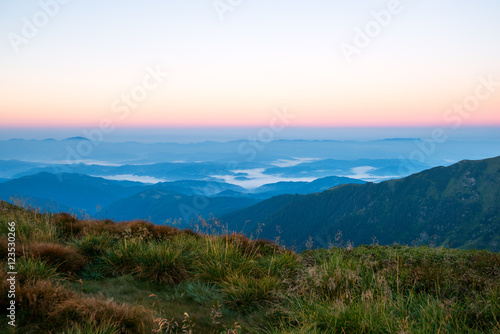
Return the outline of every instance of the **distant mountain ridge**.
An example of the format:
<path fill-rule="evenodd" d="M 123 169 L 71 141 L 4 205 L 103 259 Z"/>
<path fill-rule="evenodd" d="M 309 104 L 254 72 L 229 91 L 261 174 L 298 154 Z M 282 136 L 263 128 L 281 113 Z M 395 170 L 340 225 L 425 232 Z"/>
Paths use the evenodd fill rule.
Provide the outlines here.
<path fill-rule="evenodd" d="M 428 242 L 433 238 L 436 243 L 454 247 L 500 249 L 500 157 L 475 161 L 465 160 L 447 167 L 436 167 L 401 179 L 385 181 L 380 183 L 350 184 L 341 185 L 320 193 L 305 195 L 299 195 L 295 198 L 279 197 L 264 201 L 254 206 L 223 216 L 222 220 L 237 231 L 245 225 L 244 233 L 255 233 L 256 225 L 261 222 L 260 237 L 273 239 L 278 236 L 288 245 L 296 245 L 303 248 L 308 236 L 312 237 L 317 246 L 327 246 L 335 241 L 335 236 L 340 230 L 345 241 L 349 240 L 356 245 L 372 243 L 375 237 L 381 244 L 423 242 Z M 266 206 L 266 211 L 258 209 Z"/>
<path fill-rule="evenodd" d="M 213 215 L 220 216 L 253 205 L 262 200 L 285 192 L 302 193 L 312 193 L 341 183 L 350 182 L 365 183 L 362 181 L 339 177 L 331 177 L 319 179 L 312 182 L 281 182 L 260 187 L 261 192 L 252 192 L 242 187 L 233 184 L 208 180 L 183 180 L 150 184 L 128 181 L 118 181 L 76 173 L 63 173 L 55 174 L 42 172 L 37 174 L 0 182 L 0 199 L 8 201 L 12 198 L 21 198 L 38 207 L 51 211 L 69 211 L 85 213 L 101 218 L 110 218 L 118 220 L 149 219 L 156 223 L 163 223 L 170 219 L 183 219 L 186 225 L 198 215 L 206 217 Z"/>
<path fill-rule="evenodd" d="M 210 217 L 211 215 L 220 216 L 235 210 L 251 206 L 259 201 L 255 199 L 242 197 L 209 197 L 195 196 L 169 192 L 158 189 L 149 189 L 129 197 L 119 200 L 103 208 L 102 213 L 103 217 L 111 218 L 119 220 L 123 220 L 146 219 L 158 224 L 162 224 L 166 222 L 180 219 L 182 226 L 186 227 L 200 216 L 206 218 Z"/>
<path fill-rule="evenodd" d="M 8 202 L 12 196 L 16 196 L 26 198 L 34 198 L 40 203 L 51 203 L 58 204 L 62 207 L 66 207 L 71 208 L 76 211 L 83 210 L 91 214 L 95 213 L 99 206 L 105 206 L 119 199 L 130 196 L 136 193 L 146 189 L 145 185 L 137 182 L 123 181 L 115 181 L 98 178 L 82 174 L 71 174 L 67 173 L 57 174 L 53 174 L 45 172 L 7 181 L 0 184 L 0 198 Z"/>
<path fill-rule="evenodd" d="M 335 186 L 342 184 L 352 183 L 361 184 L 365 183 L 365 181 L 346 177 L 330 176 L 326 177 L 320 178 L 310 182 L 299 182 L 283 181 L 275 183 L 263 185 L 253 190 L 252 193 L 255 194 L 265 195 L 267 197 L 271 197 L 286 194 L 307 194 L 320 192 Z"/>
<path fill-rule="evenodd" d="M 16 159 L 25 161 L 64 162 L 73 164 L 84 161 L 101 161 L 119 164 L 144 164 L 181 161 L 188 162 L 207 161 L 225 163 L 233 161 L 239 164 L 251 161 L 255 163 L 268 163 L 282 159 L 291 159 L 289 157 L 304 158 L 352 160 L 361 158 L 372 159 L 398 159 L 401 155 L 405 156 L 417 148 L 416 144 L 419 140 L 411 138 L 367 141 L 305 140 L 275 140 L 266 144 L 265 149 L 259 150 L 252 148 L 248 140 L 237 140 L 225 142 L 208 141 L 204 142 L 184 143 L 165 142 L 161 143 L 121 142 L 107 142 L 93 141 L 80 136 L 61 140 L 0 140 L 0 160 Z M 457 161 L 465 158 L 480 159 L 498 154 L 498 141 L 461 141 L 450 140 L 440 145 L 441 149 L 433 154 L 432 161 L 426 161 L 431 165 L 440 164 L 447 160 Z M 82 141 L 93 146 L 89 152 L 80 152 L 79 145 Z M 480 144 L 481 152 L 475 149 Z"/>

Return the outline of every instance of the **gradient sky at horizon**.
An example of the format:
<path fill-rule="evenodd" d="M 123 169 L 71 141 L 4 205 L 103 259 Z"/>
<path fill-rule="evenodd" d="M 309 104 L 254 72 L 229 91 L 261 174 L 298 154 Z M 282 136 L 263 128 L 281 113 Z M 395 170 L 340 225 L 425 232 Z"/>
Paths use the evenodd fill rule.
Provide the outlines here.
<path fill-rule="evenodd" d="M 276 0 L 271 2 L 244 0 L 221 20 L 211 0 L 183 1 L 149 0 L 67 1 L 49 23 L 15 53 L 9 40 L 9 33 L 21 35 L 25 17 L 31 21 L 34 15 L 42 10 L 40 4 L 56 0 L 28 1 L 5 0 L 0 3 L 0 128 L 38 127 L 96 127 L 102 119 L 110 119 L 116 127 L 209 126 L 268 126 L 274 109 L 285 107 L 295 115 L 290 125 L 301 127 L 327 126 L 338 127 L 378 126 L 391 127 L 452 125 L 444 117 L 446 110 L 474 93 L 481 77 L 492 76 L 500 82 L 500 2 L 492 0 L 400 1 L 402 10 L 349 64 L 340 50 L 340 43 L 352 43 L 357 27 L 362 28 L 373 19 L 372 12 L 386 9 L 390 1 L 360 0 L 355 2 L 318 0 Z M 148 66 L 159 66 L 170 75 L 123 119 L 113 111 L 112 103 L 142 82 Z M 500 125 L 500 87 L 468 117 L 459 117 L 465 126 Z"/>

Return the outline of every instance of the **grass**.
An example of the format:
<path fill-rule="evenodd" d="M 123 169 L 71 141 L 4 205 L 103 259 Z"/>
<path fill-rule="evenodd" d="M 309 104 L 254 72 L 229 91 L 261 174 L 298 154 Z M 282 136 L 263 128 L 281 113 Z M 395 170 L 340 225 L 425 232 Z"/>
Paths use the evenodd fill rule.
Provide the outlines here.
<path fill-rule="evenodd" d="M 38 258 L 26 257 L 22 257 L 17 260 L 17 272 L 18 274 L 17 279 L 22 282 L 28 281 L 45 280 L 57 280 L 60 276 L 57 271 L 57 267 L 52 266 L 45 261 Z"/>
<path fill-rule="evenodd" d="M 242 235 L 206 235 L 168 226 L 158 226 L 142 221 L 126 222 L 79 220 L 67 214 L 44 214 L 0 202 L 0 254 L 7 254 L 7 222 L 16 221 L 17 321 L 16 333 L 343 333 L 500 333 L 500 254 L 485 251 L 403 246 L 367 246 L 310 250 L 298 254 L 265 240 L 251 240 Z M 4 314 L 8 303 L 7 264 L 4 256 L 0 261 L 0 313 Z M 3 320 L 0 324 L 0 333 L 12 333 Z"/>

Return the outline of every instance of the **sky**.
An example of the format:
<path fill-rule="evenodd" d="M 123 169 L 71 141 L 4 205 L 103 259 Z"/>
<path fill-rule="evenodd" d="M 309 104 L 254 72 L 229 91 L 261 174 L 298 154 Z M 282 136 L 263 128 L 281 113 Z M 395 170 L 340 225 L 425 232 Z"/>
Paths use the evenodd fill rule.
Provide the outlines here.
<path fill-rule="evenodd" d="M 195 0 L 187 1 L 157 0 L 132 1 L 126 0 L 52 0 L 30 1 L 5 0 L 0 3 L 0 131 L 10 134 L 19 130 L 29 137 L 27 129 L 78 128 L 119 129 L 142 128 L 252 128 L 256 127 L 337 128 L 369 127 L 400 128 L 445 126 L 455 128 L 500 125 L 500 2 L 496 0 L 408 0 L 394 1 L 363 0 L 351 1 L 323 0 Z"/>

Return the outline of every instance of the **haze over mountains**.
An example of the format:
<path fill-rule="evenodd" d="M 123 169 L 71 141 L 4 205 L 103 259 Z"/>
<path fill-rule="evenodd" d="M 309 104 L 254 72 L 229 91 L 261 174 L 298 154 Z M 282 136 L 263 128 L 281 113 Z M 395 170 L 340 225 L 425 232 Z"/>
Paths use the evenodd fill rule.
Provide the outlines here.
<path fill-rule="evenodd" d="M 183 144 L 175 143 L 147 143 L 131 142 L 113 143 L 89 140 L 82 137 L 75 137 L 63 140 L 28 140 L 16 139 L 0 141 L 0 178 L 16 178 L 41 172 L 58 173 L 77 173 L 117 180 L 137 181 L 147 183 L 182 180 L 207 180 L 230 183 L 253 189 L 266 184 L 284 181 L 304 181 L 309 182 L 321 177 L 334 176 L 348 177 L 368 181 L 376 181 L 405 176 L 434 166 L 447 165 L 465 159 L 482 159 L 498 155 L 499 142 L 494 140 L 450 140 L 439 144 L 425 140 L 408 138 L 367 141 L 301 140 L 279 140 L 268 142 L 253 140 L 239 140 L 227 142 L 203 142 Z"/>
<path fill-rule="evenodd" d="M 498 141 L 449 141 L 441 144 L 415 139 L 391 139 L 362 142 L 352 141 L 330 141 L 282 140 L 266 143 L 255 141 L 205 142 L 187 144 L 126 142 L 120 143 L 94 142 L 81 137 L 62 140 L 16 140 L 0 141 L 0 199 L 8 201 L 21 197 L 36 207 L 51 211 L 69 211 L 79 215 L 120 220 L 146 219 L 161 225 L 178 219 L 185 228 L 199 218 L 220 217 L 232 230 L 271 239 L 279 237 L 284 243 L 302 248 L 309 237 L 319 246 L 327 246 L 340 230 L 344 238 L 356 244 L 370 243 L 373 237 L 383 244 L 395 242 L 426 242 L 435 236 L 436 242 L 459 247 L 475 247 L 496 249 L 498 242 L 498 184 L 496 159 L 483 162 L 463 162 L 457 165 L 450 165 L 464 157 L 481 159 L 500 155 Z"/>
<path fill-rule="evenodd" d="M 466 138 L 449 140 L 441 143 L 429 143 L 432 139 L 400 138 L 366 141 L 306 140 L 285 140 L 263 141 L 256 136 L 252 139 L 223 142 L 210 141 L 191 143 L 161 143 L 117 142 L 94 141 L 81 137 L 74 137 L 63 140 L 32 140 L 14 139 L 0 141 L 0 160 L 17 160 L 52 164 L 56 163 L 71 164 L 80 162 L 104 165 L 145 164 L 164 162 L 189 162 L 208 161 L 221 163 L 264 162 L 295 161 L 295 159 L 329 159 L 346 160 L 369 159 L 410 159 L 412 153 L 420 151 L 424 153 L 424 161 L 432 165 L 459 161 L 465 159 L 479 159 L 497 155 L 499 140 L 471 140 Z M 414 153 L 413 159 L 422 160 L 420 154 Z"/>
<path fill-rule="evenodd" d="M 70 210 L 77 214 L 86 213 L 92 216 L 122 220 L 147 219 L 157 223 L 163 223 L 168 220 L 181 219 L 187 224 L 198 215 L 207 217 L 212 214 L 219 216 L 254 204 L 261 200 L 289 192 L 304 193 L 318 192 L 343 183 L 364 183 L 364 181 L 340 177 L 329 177 L 316 180 L 312 182 L 290 182 L 271 184 L 258 188 L 254 192 L 235 185 L 221 182 L 207 181 L 178 181 L 149 184 L 127 181 L 117 181 L 80 174 L 63 173 L 57 174 L 42 172 L 34 175 L 25 176 L 4 182 L 0 187 L 0 198 L 7 201 L 14 197 L 29 199 L 31 204 L 53 211 Z"/>
<path fill-rule="evenodd" d="M 334 238 L 340 231 L 344 241 L 351 241 L 354 245 L 371 244 L 375 237 L 381 244 L 423 242 L 428 242 L 432 237 L 435 243 L 453 247 L 500 249 L 500 157 L 476 161 L 463 161 L 448 167 L 436 167 L 404 178 L 377 183 L 355 184 L 345 184 L 320 193 L 293 196 L 285 195 L 266 200 L 246 209 L 234 212 L 222 217 L 223 221 L 236 230 L 270 239 L 278 237 L 287 245 L 296 245 L 303 249 L 308 238 L 322 248 L 339 241 Z"/>

